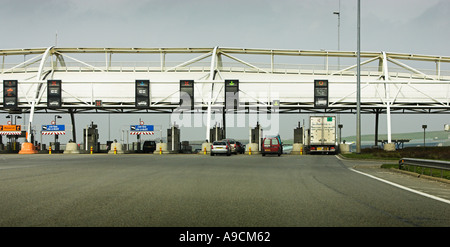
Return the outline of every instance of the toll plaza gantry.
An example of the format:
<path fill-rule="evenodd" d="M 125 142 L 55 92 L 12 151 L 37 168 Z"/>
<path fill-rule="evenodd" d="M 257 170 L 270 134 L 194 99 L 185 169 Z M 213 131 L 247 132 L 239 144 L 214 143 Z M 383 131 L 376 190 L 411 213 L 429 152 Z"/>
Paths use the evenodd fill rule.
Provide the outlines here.
<path fill-rule="evenodd" d="M 356 61 L 357 53 L 352 51 L 323 51 L 213 47 L 207 48 L 75 48 L 49 47 L 43 48 L 0 50 L 2 62 L 0 76 L 2 85 L 1 112 L 9 114 L 28 113 L 27 133 L 31 132 L 35 113 L 69 113 L 72 117 L 72 124 L 75 125 L 73 116 L 77 113 L 197 113 L 206 114 L 206 141 L 210 140 L 211 115 L 219 112 L 225 115 L 231 113 L 269 113 L 275 111 L 282 114 L 317 113 L 356 113 Z M 391 142 L 391 124 L 390 115 L 394 113 L 450 113 L 450 71 L 443 69 L 450 64 L 450 56 L 421 55 L 386 52 L 361 52 L 361 113 L 376 114 L 387 114 L 388 143 Z M 347 62 L 348 66 L 336 65 L 330 61 L 340 58 L 340 65 Z M 27 141 L 31 142 L 32 134 L 27 134 Z"/>

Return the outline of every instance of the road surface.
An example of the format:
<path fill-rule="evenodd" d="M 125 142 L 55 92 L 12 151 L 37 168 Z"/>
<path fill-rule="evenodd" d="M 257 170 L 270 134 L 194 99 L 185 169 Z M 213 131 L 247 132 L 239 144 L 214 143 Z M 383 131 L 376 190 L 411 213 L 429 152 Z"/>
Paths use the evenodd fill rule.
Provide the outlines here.
<path fill-rule="evenodd" d="M 114 155 L 98 154 L 71 155 L 56 154 L 52 155 L 0 155 L 0 226 L 111 226 L 116 227 L 141 226 L 208 227 L 219 226 L 230 227 L 243 226 L 248 227 L 335 226 L 356 227 L 450 226 L 450 188 L 448 184 L 421 179 L 376 168 L 373 163 L 341 160 L 335 156 L 309 155 L 285 155 L 279 156 L 241 155 L 224 156 L 194 155 Z M 374 178 L 367 175 L 379 177 L 412 189 L 413 192 Z M 424 195 L 435 195 L 439 200 Z"/>

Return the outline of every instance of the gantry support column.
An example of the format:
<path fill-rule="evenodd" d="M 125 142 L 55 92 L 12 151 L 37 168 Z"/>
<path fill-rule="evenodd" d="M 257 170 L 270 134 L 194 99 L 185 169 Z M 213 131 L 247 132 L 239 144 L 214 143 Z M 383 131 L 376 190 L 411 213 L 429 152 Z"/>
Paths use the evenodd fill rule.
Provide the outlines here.
<path fill-rule="evenodd" d="M 32 103 L 30 111 L 30 115 L 28 127 L 27 131 L 28 135 L 27 138 L 27 142 L 31 142 L 32 138 L 31 127 L 33 122 L 34 116 L 35 105 L 39 102 L 41 89 L 44 84 L 42 80 L 46 79 L 42 77 L 43 75 L 43 71 L 45 63 L 47 59 L 51 54 L 51 49 L 54 47 L 49 47 L 45 52 L 42 57 L 39 68 L 37 73 L 36 78 L 38 82 L 38 85 L 36 85 L 36 90 L 35 97 L 36 98 L 32 99 Z"/>
<path fill-rule="evenodd" d="M 213 51 L 211 58 L 210 72 L 209 79 L 211 82 L 211 92 L 209 96 L 207 112 L 207 119 L 206 134 L 206 138 L 207 142 L 210 142 L 210 136 L 211 116 L 211 106 L 213 98 L 214 86 L 214 82 L 217 66 L 217 53 L 218 47 L 216 46 Z"/>
<path fill-rule="evenodd" d="M 390 94 L 390 81 L 388 73 L 388 70 L 387 57 L 385 52 L 382 52 L 383 56 L 383 72 L 385 84 L 385 94 L 386 98 L 387 112 L 386 111 L 387 117 L 387 133 L 388 143 L 391 143 L 391 116 L 390 107 L 391 103 Z"/>

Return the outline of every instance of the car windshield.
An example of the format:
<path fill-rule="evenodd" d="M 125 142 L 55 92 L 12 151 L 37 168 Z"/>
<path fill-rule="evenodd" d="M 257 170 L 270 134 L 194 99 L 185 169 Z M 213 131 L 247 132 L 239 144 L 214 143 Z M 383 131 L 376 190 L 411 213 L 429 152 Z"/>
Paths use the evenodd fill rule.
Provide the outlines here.
<path fill-rule="evenodd" d="M 224 142 L 219 142 L 215 141 L 214 143 L 213 141 L 213 145 L 226 145 L 226 143 Z"/>
<path fill-rule="evenodd" d="M 270 145 L 270 139 L 265 139 L 264 142 L 265 145 Z"/>

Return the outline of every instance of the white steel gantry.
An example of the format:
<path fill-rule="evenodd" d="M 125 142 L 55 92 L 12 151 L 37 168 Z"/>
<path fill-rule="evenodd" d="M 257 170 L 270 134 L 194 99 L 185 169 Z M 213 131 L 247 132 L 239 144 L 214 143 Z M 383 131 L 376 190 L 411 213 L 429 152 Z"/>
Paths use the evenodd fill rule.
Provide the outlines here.
<path fill-rule="evenodd" d="M 240 106 L 237 111 L 248 112 L 250 107 L 259 112 L 269 111 L 275 101 L 278 105 L 278 113 L 286 114 L 307 113 L 355 113 L 356 105 L 356 52 L 348 51 L 322 51 L 211 47 L 213 48 L 73 48 L 50 47 L 44 48 L 0 50 L 2 62 L 0 73 L 0 84 L 5 80 L 18 80 L 18 112 L 30 113 L 28 132 L 35 112 L 91 112 L 136 113 L 142 112 L 157 113 L 171 113 L 180 108 L 180 80 L 194 80 L 194 101 L 195 109 L 190 112 L 203 112 L 207 114 L 207 132 L 209 132 L 212 112 L 221 110 L 225 108 L 224 82 L 228 79 L 239 80 L 239 98 Z M 388 130 L 390 130 L 390 113 L 450 113 L 450 71 L 440 69 L 450 64 L 450 57 L 386 52 L 361 52 L 361 112 L 366 113 L 386 113 Z M 47 83 L 49 79 L 62 80 L 62 108 L 50 111 L 47 106 Z M 329 106 L 323 110 L 314 108 L 313 82 L 318 79 L 329 81 Z M 135 108 L 135 82 L 138 78 L 150 80 L 150 107 L 143 109 Z M 336 66 L 328 61 L 337 58 L 349 65 Z M 101 108 L 95 105 L 96 100 L 103 102 Z M 0 112 L 9 112 L 2 108 Z M 3 107 L 3 97 L 0 102 Z M 209 133 L 205 136 L 209 140 Z"/>

